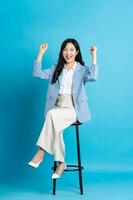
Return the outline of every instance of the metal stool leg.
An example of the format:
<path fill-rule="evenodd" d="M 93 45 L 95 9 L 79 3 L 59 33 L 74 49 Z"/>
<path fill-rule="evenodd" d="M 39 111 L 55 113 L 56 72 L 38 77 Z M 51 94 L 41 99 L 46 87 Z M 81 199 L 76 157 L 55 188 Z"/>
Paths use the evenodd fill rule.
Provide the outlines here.
<path fill-rule="evenodd" d="M 78 161 L 79 175 L 79 181 L 80 189 L 80 193 L 83 194 L 83 189 L 82 176 L 81 160 L 80 151 L 80 147 L 79 136 L 79 132 L 78 125 L 76 125 L 76 132 L 77 146 L 77 151 Z"/>
<path fill-rule="evenodd" d="M 81 123 L 77 124 L 71 124 L 75 126 L 76 130 L 76 134 L 77 150 L 77 154 L 78 164 L 76 165 L 66 165 L 71 168 L 73 169 L 67 169 L 64 171 L 71 171 L 69 172 L 74 171 L 78 171 L 79 175 L 79 180 L 80 194 L 83 194 L 83 189 L 82 174 L 82 169 L 84 169 L 81 164 L 81 161 L 80 148 L 79 132 L 79 127 L 78 127 Z M 57 194 L 56 193 L 56 179 L 53 179 L 53 195 Z M 54 161 L 54 167 L 52 167 L 53 171 L 55 172 L 55 171 L 57 167 L 57 161 Z M 72 168 L 74 167 L 75 169 Z"/>
<path fill-rule="evenodd" d="M 56 191 L 56 179 L 53 179 L 53 195 L 55 195 Z M 57 166 L 57 162 L 55 160 L 54 162 L 54 173 L 55 171 Z"/>

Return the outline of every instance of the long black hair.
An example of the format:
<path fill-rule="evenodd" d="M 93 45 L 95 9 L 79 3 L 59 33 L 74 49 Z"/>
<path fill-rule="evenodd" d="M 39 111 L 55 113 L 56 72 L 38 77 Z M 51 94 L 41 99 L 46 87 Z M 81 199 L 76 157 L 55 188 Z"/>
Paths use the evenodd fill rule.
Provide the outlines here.
<path fill-rule="evenodd" d="M 75 60 L 81 64 L 82 65 L 84 65 L 84 61 L 83 63 L 81 52 L 80 47 L 78 43 L 75 39 L 71 38 L 67 38 L 69 39 L 64 40 L 61 46 L 61 47 L 58 60 L 57 63 L 52 79 L 51 83 L 53 84 L 56 83 L 56 82 L 62 71 L 64 67 L 64 65 L 66 62 L 64 58 L 63 57 L 62 53 L 67 44 L 68 43 L 72 43 L 76 49 L 77 52 L 78 50 L 78 53 L 75 58 Z"/>

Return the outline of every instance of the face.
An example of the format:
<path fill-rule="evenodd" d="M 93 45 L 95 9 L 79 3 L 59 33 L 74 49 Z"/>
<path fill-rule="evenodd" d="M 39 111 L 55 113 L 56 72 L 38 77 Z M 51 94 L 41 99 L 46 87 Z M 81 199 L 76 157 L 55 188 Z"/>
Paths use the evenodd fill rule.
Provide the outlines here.
<path fill-rule="evenodd" d="M 67 43 L 67 44 L 63 50 L 63 53 L 62 53 L 64 60 L 65 58 L 66 63 L 73 63 L 74 62 L 76 57 L 78 53 L 78 50 L 77 52 L 75 46 L 71 43 Z"/>

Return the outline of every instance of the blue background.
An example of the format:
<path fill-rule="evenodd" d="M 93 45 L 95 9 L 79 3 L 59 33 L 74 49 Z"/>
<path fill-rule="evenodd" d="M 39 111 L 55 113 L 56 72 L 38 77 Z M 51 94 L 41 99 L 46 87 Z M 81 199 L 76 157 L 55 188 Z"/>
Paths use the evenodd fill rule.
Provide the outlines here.
<path fill-rule="evenodd" d="M 32 75 L 33 65 L 38 53 L 40 43 L 44 42 L 48 42 L 49 46 L 43 61 L 44 68 L 49 67 L 57 62 L 60 46 L 63 40 L 69 37 L 77 39 L 80 44 L 84 61 L 86 65 L 91 64 L 91 58 L 89 49 L 92 44 L 98 46 L 98 64 L 100 64 L 99 76 L 96 82 L 87 83 L 86 89 L 89 99 L 90 109 L 93 117 L 91 121 L 80 126 L 80 134 L 82 162 L 85 168 L 84 185 L 102 180 L 111 181 L 114 177 L 118 180 L 130 179 L 133 169 L 133 114 L 132 103 L 133 99 L 132 84 L 133 64 L 132 56 L 133 32 L 132 24 L 133 14 L 132 10 L 133 4 L 132 0 L 123 1 L 117 0 L 107 1 L 103 0 L 97 1 L 83 1 L 55 0 L 43 1 L 28 0 L 18 1 L 2 1 L 0 14 L 1 18 L 0 46 L 1 44 L 0 52 L 1 58 L 0 63 L 1 67 L 0 80 L 0 166 L 0 180 L 3 185 L 8 185 L 18 184 L 27 183 L 33 186 L 35 183 L 35 188 L 42 184 L 42 190 L 50 191 L 52 186 L 51 178 L 53 161 L 53 157 L 47 154 L 42 165 L 36 170 L 32 169 L 27 166 L 27 162 L 32 158 L 37 149 L 35 144 L 42 128 L 44 119 L 43 117 L 45 104 L 45 98 L 47 90 L 48 82 L 44 80 L 34 78 Z M 74 133 L 74 129 L 71 127 L 64 132 L 64 137 L 66 145 L 66 159 L 68 163 L 75 163 L 76 159 L 76 150 Z M 72 175 L 71 178 L 72 187 L 77 184 L 78 179 L 76 175 Z M 64 180 L 64 193 L 66 190 L 66 182 L 69 182 L 70 176 L 66 174 Z M 118 179 L 111 174 L 117 171 Z M 122 177 L 129 177 L 127 178 L 121 178 L 118 174 L 123 172 Z M 114 195 L 111 189 L 110 194 Z M 47 190 L 43 185 L 47 185 Z M 91 192 L 95 191 L 94 187 Z M 107 177 L 107 172 L 110 172 Z"/>

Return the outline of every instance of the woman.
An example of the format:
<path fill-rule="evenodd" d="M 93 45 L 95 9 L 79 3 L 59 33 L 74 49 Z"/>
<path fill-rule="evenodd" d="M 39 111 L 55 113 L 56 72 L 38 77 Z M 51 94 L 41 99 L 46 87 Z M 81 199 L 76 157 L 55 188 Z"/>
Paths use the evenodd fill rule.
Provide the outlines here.
<path fill-rule="evenodd" d="M 74 39 L 68 38 L 62 43 L 57 64 L 45 70 L 42 70 L 42 66 L 41 64 L 42 58 L 48 48 L 48 44 L 41 44 L 39 53 L 33 69 L 33 75 L 40 78 L 49 80 L 48 93 L 47 91 L 45 114 L 45 121 L 41 132 L 37 142 L 37 145 L 39 148 L 37 152 L 33 158 L 28 164 L 33 167 L 37 168 L 43 160 L 44 153 L 47 152 L 53 155 L 55 160 L 58 161 L 58 167 L 55 172 L 52 176 L 53 179 L 60 178 L 63 171 L 66 167 L 65 158 L 65 145 L 63 139 L 63 130 L 69 126 L 77 120 L 82 123 L 87 121 L 91 119 L 91 115 L 89 111 L 89 108 L 87 100 L 87 96 L 85 90 L 85 83 L 88 81 L 94 81 L 97 79 L 98 69 L 97 60 L 96 56 L 97 48 L 94 46 L 90 48 L 90 52 L 92 56 L 92 64 L 89 68 L 84 66 L 80 49 L 78 42 Z"/>

